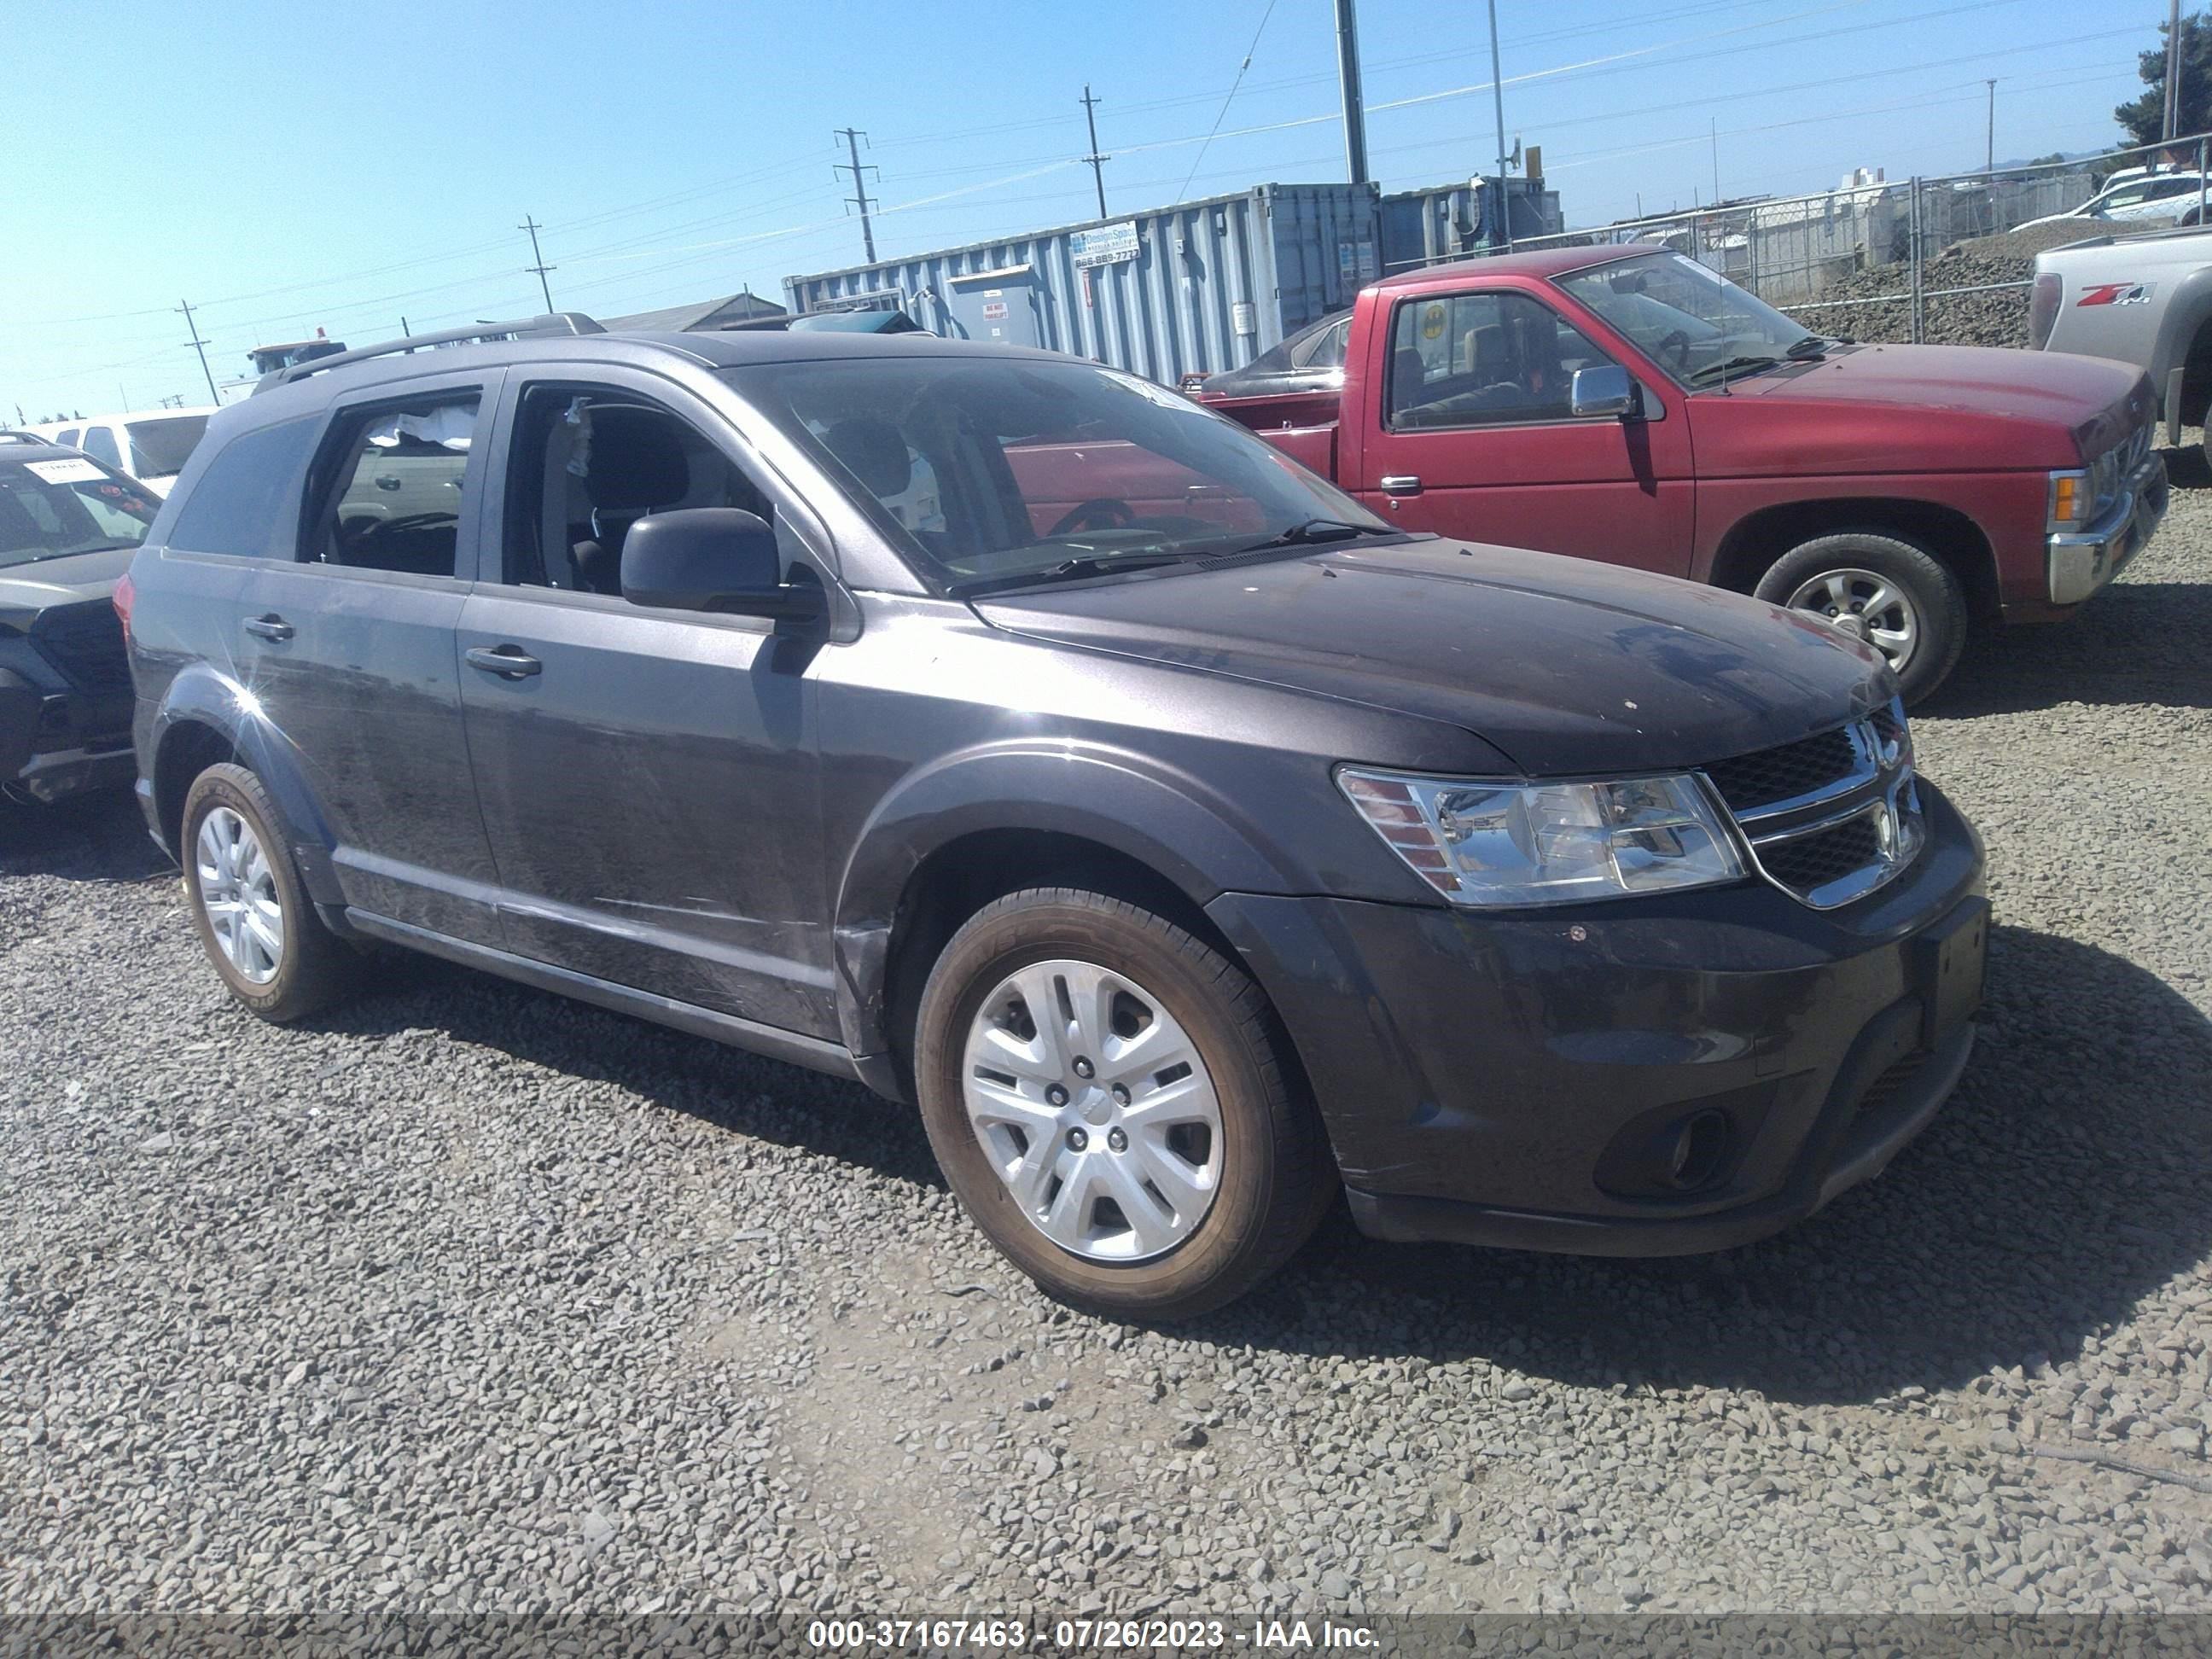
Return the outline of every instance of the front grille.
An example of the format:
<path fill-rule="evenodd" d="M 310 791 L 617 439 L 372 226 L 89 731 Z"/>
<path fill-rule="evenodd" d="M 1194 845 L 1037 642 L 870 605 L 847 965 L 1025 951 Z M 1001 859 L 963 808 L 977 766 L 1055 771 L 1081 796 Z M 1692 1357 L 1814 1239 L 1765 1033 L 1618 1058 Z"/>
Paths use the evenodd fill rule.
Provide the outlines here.
<path fill-rule="evenodd" d="M 1879 1076 L 1861 1097 L 1855 1109 L 1856 1115 L 1862 1116 L 1879 1112 L 1887 1108 L 1926 1066 L 1932 1056 L 1928 1051 L 1921 1051 L 1907 1055 L 1892 1065 Z"/>
<path fill-rule="evenodd" d="M 1760 871 L 1771 881 L 1814 908 L 1832 908 L 1864 896 L 1888 881 L 1909 864 L 1924 837 L 1908 727 L 1900 702 L 1893 700 L 1858 721 L 1792 743 L 1706 766 L 1705 775 L 1741 830 Z"/>
<path fill-rule="evenodd" d="M 1760 862 L 1772 878 L 1794 890 L 1809 892 L 1840 880 L 1875 863 L 1880 856 L 1879 836 L 1870 817 L 1861 817 L 1829 829 L 1760 850 Z"/>
<path fill-rule="evenodd" d="M 96 695 L 130 690 L 132 681 L 120 620 L 109 600 L 100 600 L 48 609 L 35 619 L 29 636 L 35 649 L 77 690 Z"/>
<path fill-rule="evenodd" d="M 1857 759 L 1845 728 L 1839 728 L 1790 744 L 1710 765 L 1705 773 L 1732 811 L 1743 812 L 1810 794 L 1850 777 Z"/>

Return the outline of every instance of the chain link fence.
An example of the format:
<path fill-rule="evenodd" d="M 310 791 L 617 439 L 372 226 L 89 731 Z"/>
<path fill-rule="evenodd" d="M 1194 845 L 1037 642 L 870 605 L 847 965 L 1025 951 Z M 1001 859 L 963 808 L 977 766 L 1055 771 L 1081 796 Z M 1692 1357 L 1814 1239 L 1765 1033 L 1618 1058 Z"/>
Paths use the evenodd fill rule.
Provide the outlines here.
<path fill-rule="evenodd" d="M 2032 257 L 2042 248 L 2109 231 L 2120 234 L 2207 222 L 2212 213 L 2206 174 L 2209 134 L 2164 143 L 2122 149 L 2062 161 L 1895 181 L 1858 177 L 1834 190 L 1789 198 L 1759 198 L 1516 240 L 1514 249 L 1638 245 L 1668 247 L 1698 259 L 1812 326 L 1841 335 L 1917 342 L 1934 337 L 1988 344 L 2023 344 Z M 2073 214 L 2114 178 L 2130 169 L 2148 169 L 2169 210 L 2141 218 L 2076 217 L 2047 227 L 2034 222 Z"/>

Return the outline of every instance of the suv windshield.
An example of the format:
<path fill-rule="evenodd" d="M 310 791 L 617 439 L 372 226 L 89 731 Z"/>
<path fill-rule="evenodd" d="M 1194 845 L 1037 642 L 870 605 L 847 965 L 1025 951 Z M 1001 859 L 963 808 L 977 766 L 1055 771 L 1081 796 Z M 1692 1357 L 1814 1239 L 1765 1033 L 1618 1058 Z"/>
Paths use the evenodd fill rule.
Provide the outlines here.
<path fill-rule="evenodd" d="M 1709 268 L 1680 253 L 1656 252 L 1559 276 L 1558 284 L 1644 350 L 1673 377 L 1692 388 L 1716 386 L 1729 374 L 1753 372 L 1789 358 L 1815 355 L 1820 338 Z"/>
<path fill-rule="evenodd" d="M 140 477 L 160 478 L 178 474 L 204 433 L 209 416 L 201 414 L 130 421 L 126 425 L 131 452 L 131 471 Z"/>
<path fill-rule="evenodd" d="M 129 481 L 111 474 L 88 458 L 0 461 L 0 568 L 71 555 L 139 545 L 160 504 Z"/>
<path fill-rule="evenodd" d="M 1112 568 L 1188 564 L 1267 549 L 1400 532 L 1246 430 L 1134 375 L 1084 364 L 1011 357 L 918 356 L 814 361 L 733 370 L 730 378 L 762 411 L 820 458 L 857 501 L 917 563 L 960 590 L 1095 575 Z"/>

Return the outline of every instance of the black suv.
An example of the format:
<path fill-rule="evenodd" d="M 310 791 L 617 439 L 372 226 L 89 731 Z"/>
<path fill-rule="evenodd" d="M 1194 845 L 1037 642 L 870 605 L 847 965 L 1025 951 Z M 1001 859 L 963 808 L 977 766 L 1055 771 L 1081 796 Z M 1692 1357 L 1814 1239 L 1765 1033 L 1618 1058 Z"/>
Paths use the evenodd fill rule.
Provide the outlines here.
<path fill-rule="evenodd" d="M 121 628 L 110 597 L 155 517 L 160 500 L 142 483 L 80 453 L 27 433 L 0 429 L 0 792 L 20 804 L 49 804 L 91 787 L 128 787 L 135 771 L 131 744 L 131 680 Z"/>
<path fill-rule="evenodd" d="M 1341 1191 L 1373 1235 L 1624 1255 L 1705 1250 L 1767 1234 L 1880 1170 L 1953 1088 L 1972 1046 L 1987 919 L 1976 835 L 1916 770 L 1894 682 L 1878 656 L 1823 625 L 1735 594 L 1595 563 L 1404 533 L 1235 425 L 1152 383 L 1080 360 L 909 334 L 613 335 L 568 314 L 503 326 L 503 339 L 398 342 L 283 371 L 214 422 L 131 569 L 139 794 L 155 837 L 179 857 L 210 960 L 240 1002 L 276 1021 L 302 1015 L 342 984 L 357 940 L 395 942 L 838 1075 L 918 1106 L 951 1187 L 1000 1248 L 1051 1291 L 1100 1309 L 1168 1318 L 1226 1301 L 1285 1260 Z"/>

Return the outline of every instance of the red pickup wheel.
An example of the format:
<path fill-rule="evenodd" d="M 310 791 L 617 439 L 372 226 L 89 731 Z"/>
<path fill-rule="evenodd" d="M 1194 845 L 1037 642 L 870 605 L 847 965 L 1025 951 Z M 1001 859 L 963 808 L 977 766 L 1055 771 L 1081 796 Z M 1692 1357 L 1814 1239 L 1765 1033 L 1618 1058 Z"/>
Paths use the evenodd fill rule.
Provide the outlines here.
<path fill-rule="evenodd" d="M 1965 596 L 1956 576 L 1927 550 L 1910 541 L 1882 532 L 1854 530 L 1820 536 L 1792 548 L 1771 567 L 1755 586 L 1757 598 L 1814 616 L 1880 651 L 1898 677 L 1904 698 L 1911 704 L 1926 697 L 1949 675 L 1963 648 L 1968 625 Z"/>

